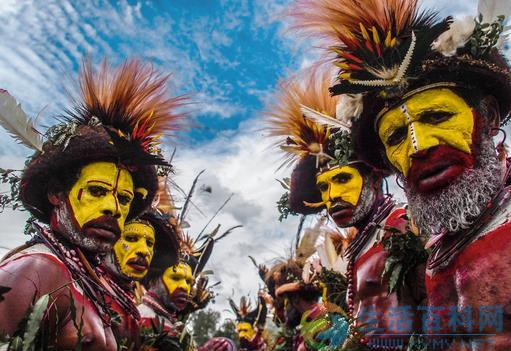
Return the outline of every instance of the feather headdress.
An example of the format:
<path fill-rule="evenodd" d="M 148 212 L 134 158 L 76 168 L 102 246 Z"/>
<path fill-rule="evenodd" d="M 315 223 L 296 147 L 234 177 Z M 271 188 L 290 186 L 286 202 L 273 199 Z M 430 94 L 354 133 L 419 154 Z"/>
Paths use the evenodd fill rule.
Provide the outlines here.
<path fill-rule="evenodd" d="M 177 111 L 188 101 L 187 96 L 167 97 L 167 83 L 170 76 L 159 74 L 150 64 L 144 64 L 137 60 L 128 60 L 115 69 L 110 68 L 105 59 L 97 70 L 93 69 L 91 62 L 87 59 L 84 63 L 80 73 L 79 80 L 81 95 L 73 110 L 69 110 L 65 118 L 69 122 L 86 125 L 90 125 L 92 120 L 96 119 L 109 131 L 114 143 L 125 146 L 130 144 L 149 154 L 156 154 L 160 138 L 171 135 L 183 127 L 183 121 L 185 114 Z"/>
<path fill-rule="evenodd" d="M 327 71 L 321 72 L 314 69 L 281 83 L 276 100 L 267 113 L 267 129 L 270 136 L 279 138 L 277 144 L 286 154 L 282 167 L 291 164 L 295 161 L 309 155 L 316 156 L 317 158 L 328 157 L 324 152 L 330 133 L 330 129 L 312 118 L 307 118 L 306 115 L 313 117 L 318 116 L 335 121 L 337 98 L 332 98 L 328 92 L 331 81 L 331 76 Z"/>
<path fill-rule="evenodd" d="M 232 299 L 228 299 L 232 310 L 236 316 L 236 320 L 239 322 L 244 322 L 249 323 L 260 328 L 264 327 L 266 318 L 267 310 L 266 303 L 263 297 L 259 296 L 258 301 L 257 307 L 253 309 L 250 301 L 246 296 L 241 296 L 239 307 Z"/>
<path fill-rule="evenodd" d="M 133 60 L 127 60 L 117 68 L 110 68 L 105 60 L 95 72 L 90 61 L 84 61 L 79 77 L 80 95 L 75 100 L 72 107 L 61 116 L 59 123 L 50 127 L 45 133 L 45 140 L 41 148 L 32 130 L 31 121 L 26 121 L 26 128 L 16 128 L 24 134 L 23 142 L 27 144 L 33 144 L 37 150 L 27 165 L 23 174 L 20 195 L 24 205 L 35 217 L 47 223 L 53 208 L 47 197 L 49 180 L 55 177 L 65 176 L 66 172 L 73 172 L 87 164 L 103 161 L 114 161 L 127 167 L 130 171 L 137 190 L 137 197 L 130 207 L 129 219 L 135 218 L 150 206 L 157 188 L 156 165 L 168 165 L 157 146 L 161 137 L 169 136 L 181 126 L 185 114 L 178 111 L 186 101 L 185 97 L 170 97 L 167 93 L 168 76 L 161 75 L 149 65 Z M 10 108 L 10 113 L 20 121 L 23 116 L 19 110 Z"/>
<path fill-rule="evenodd" d="M 336 54 L 335 65 L 340 68 L 339 77 L 341 83 L 331 89 L 335 94 L 350 93 L 358 93 L 366 91 L 398 86 L 406 83 L 405 78 L 411 63 L 429 52 L 431 43 L 444 31 L 448 28 L 448 20 L 439 22 L 435 12 L 419 12 L 417 6 L 418 0 L 298 0 L 290 13 L 295 20 L 294 27 L 329 41 L 331 51 Z"/>

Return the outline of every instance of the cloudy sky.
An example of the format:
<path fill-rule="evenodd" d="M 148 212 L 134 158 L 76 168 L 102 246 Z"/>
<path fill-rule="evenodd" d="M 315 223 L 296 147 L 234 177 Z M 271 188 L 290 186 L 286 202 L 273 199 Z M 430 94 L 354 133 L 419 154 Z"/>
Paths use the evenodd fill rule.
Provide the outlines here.
<path fill-rule="evenodd" d="M 290 0 L 178 0 L 142 1 L 0 0 L 0 88 L 7 89 L 37 121 L 42 130 L 52 123 L 52 117 L 68 105 L 67 91 L 74 92 L 76 72 L 86 53 L 96 62 L 106 56 L 114 65 L 134 56 L 150 61 L 164 72 L 172 72 L 172 92 L 176 94 L 190 93 L 195 103 L 191 117 L 194 126 L 167 146 L 167 150 L 177 147 L 174 165 L 176 169 L 175 182 L 187 191 L 198 171 L 205 170 L 198 187 L 211 186 L 211 193 L 199 190 L 194 197 L 194 205 L 187 218 L 191 225 L 190 234 L 197 233 L 229 196 L 234 195 L 221 214 L 214 219 L 209 228 L 221 223 L 224 229 L 239 224 L 245 226 L 217 245 L 209 266 L 215 271 L 214 281 L 222 281 L 217 290 L 220 295 L 214 308 L 224 312 L 226 297 L 250 293 L 253 297 L 261 284 L 247 256 L 252 254 L 258 261 L 267 263 L 274 257 L 285 255 L 289 250 L 298 222 L 295 217 L 280 224 L 275 204 L 283 191 L 275 179 L 285 177 L 289 171 L 276 171 L 279 158 L 262 131 L 262 112 L 279 80 L 309 65 L 316 55 L 309 43 L 300 40 L 287 31 L 282 14 Z M 27 240 L 22 234 L 26 213 L 7 211 L 0 215 L 0 227 L 4 228 L 0 237 L 0 253 Z M 0 168 L 21 169 L 29 152 L 0 131 Z M 452 1 L 424 0 L 424 7 L 437 9 L 444 15 L 451 14 L 462 15 L 475 14 L 477 0 Z"/>

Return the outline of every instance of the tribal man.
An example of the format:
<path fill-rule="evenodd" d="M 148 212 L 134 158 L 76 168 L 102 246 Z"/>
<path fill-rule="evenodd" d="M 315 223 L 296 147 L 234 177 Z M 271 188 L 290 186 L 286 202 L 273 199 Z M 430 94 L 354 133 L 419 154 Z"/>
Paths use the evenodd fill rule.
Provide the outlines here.
<path fill-rule="evenodd" d="M 120 323 L 116 327 L 119 336 L 126 332 L 126 337 L 136 340 L 136 345 L 140 345 L 138 340 L 140 317 L 135 301 L 135 281 L 139 281 L 145 277 L 155 253 L 158 257 L 160 252 L 167 252 L 168 265 L 176 264 L 178 255 L 178 243 L 176 234 L 172 231 L 167 231 L 168 235 L 161 235 L 167 233 L 162 227 L 171 226 L 155 211 L 150 211 L 126 224 L 119 240 L 115 243 L 112 251 L 106 257 L 102 267 L 106 273 L 101 276 L 108 282 L 108 286 L 116 290 L 125 297 L 122 302 L 127 306 L 118 306 L 113 300 L 112 307 L 120 316 Z M 131 318 L 131 314 L 138 317 L 136 320 Z M 130 315 L 126 315 L 126 311 L 130 311 Z"/>
<path fill-rule="evenodd" d="M 237 331 L 240 343 L 240 351 L 267 351 L 267 346 L 263 336 L 266 320 L 267 310 L 266 303 L 263 297 L 259 296 L 257 305 L 255 309 L 251 309 L 251 305 L 246 297 L 241 297 L 239 308 L 232 299 L 229 299 L 231 307 L 236 316 L 236 331 Z"/>
<path fill-rule="evenodd" d="M 351 141 L 350 119 L 356 111 L 351 110 L 349 106 L 343 106 L 344 101 L 328 96 L 330 77 L 326 72 L 319 74 L 315 69 L 301 83 L 294 81 L 283 87 L 281 98 L 272 113 L 273 134 L 287 138 L 281 149 L 301 156 L 291 176 L 289 203 L 291 211 L 305 215 L 326 209 L 329 216 L 339 228 L 355 228 L 357 232 L 344 254 L 348 262 L 346 276 L 348 284 L 347 297 L 349 315 L 357 320 L 357 324 L 366 324 L 365 337 L 356 339 L 373 348 L 399 349 L 406 345 L 408 337 L 402 335 L 419 329 L 420 318 L 415 318 L 405 327 L 394 322 L 390 314 L 403 307 L 412 307 L 421 303 L 425 296 L 413 278 L 423 276 L 426 255 L 417 236 L 410 232 L 405 209 L 398 207 L 392 197 L 383 193 L 382 186 L 383 173 L 358 159 L 352 148 Z M 399 243 L 415 243 L 416 251 L 396 252 Z M 402 263 L 408 267 L 392 284 L 389 279 Z M 386 264 L 393 259 L 396 265 Z M 326 121 L 328 126 L 322 125 Z"/>
<path fill-rule="evenodd" d="M 510 206 L 509 167 L 502 142 L 496 146 L 492 138 L 497 135 L 511 109 L 511 70 L 497 47 L 501 42 L 504 20 L 509 11 L 508 2 L 481 1 L 477 18 L 439 20 L 435 12 L 418 13 L 416 0 L 377 1 L 383 17 L 379 11 L 370 12 L 350 11 L 361 6 L 359 1 L 339 1 L 333 7 L 320 0 L 299 1 L 311 10 L 301 16 L 322 38 L 329 37 L 337 53 L 336 64 L 341 68 L 339 83 L 331 88 L 332 94 L 359 94 L 359 117 L 354 123 L 354 143 L 362 158 L 373 165 L 397 172 L 406 192 L 412 216 L 419 228 L 431 237 L 427 246 L 433 249 L 427 263 L 426 284 L 429 306 L 425 317 L 428 334 L 455 334 L 430 341 L 453 350 L 509 350 L 511 346 L 510 276 L 511 250 L 509 211 Z M 370 8 L 377 2 L 368 0 L 366 6 Z M 350 35 L 339 35 L 340 30 Z"/>
<path fill-rule="evenodd" d="M 9 253 L 0 264 L 0 285 L 10 288 L 0 305 L 0 336 L 24 337 L 26 318 L 32 308 L 45 309 L 35 349 L 44 346 L 57 349 L 114 350 L 133 345 L 133 341 L 115 333 L 119 321 L 111 303 L 116 303 L 136 320 L 136 313 L 125 304 L 126 297 L 101 278 L 102 271 L 97 267 L 102 257 L 110 252 L 124 229 L 126 221 L 136 217 L 150 206 L 157 188 L 155 165 L 166 163 L 155 151 L 159 136 L 176 129 L 179 117 L 173 110 L 182 103 L 182 98 L 166 98 L 166 78 L 158 74 L 152 67 L 133 60 L 125 63 L 112 72 L 105 62 L 96 74 L 89 63 L 85 64 L 80 76 L 81 98 L 60 124 L 50 128 L 43 143 L 27 119 L 24 134 L 17 136 L 37 151 L 29 160 L 21 178 L 20 197 L 26 209 L 44 225 L 35 224 L 36 233 L 33 240 Z M 24 115 L 20 111 L 13 118 L 21 119 Z M 31 340 L 25 339 L 25 347 L 30 348 Z M 3 92 L 3 98 L 11 98 Z"/>

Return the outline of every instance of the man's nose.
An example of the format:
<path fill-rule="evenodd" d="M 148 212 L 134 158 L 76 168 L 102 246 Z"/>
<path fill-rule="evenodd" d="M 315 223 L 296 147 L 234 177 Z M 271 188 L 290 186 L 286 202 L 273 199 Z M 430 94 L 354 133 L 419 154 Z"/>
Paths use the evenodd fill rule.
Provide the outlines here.
<path fill-rule="evenodd" d="M 150 255 L 149 251 L 146 246 L 145 248 L 142 249 L 136 253 L 137 255 L 138 256 L 142 258 L 146 258 Z"/>
<path fill-rule="evenodd" d="M 110 195 L 106 196 L 103 204 L 103 208 L 102 212 L 104 215 L 111 216 L 117 219 L 121 216 L 120 210 L 117 198 L 114 194 L 108 194 Z"/>

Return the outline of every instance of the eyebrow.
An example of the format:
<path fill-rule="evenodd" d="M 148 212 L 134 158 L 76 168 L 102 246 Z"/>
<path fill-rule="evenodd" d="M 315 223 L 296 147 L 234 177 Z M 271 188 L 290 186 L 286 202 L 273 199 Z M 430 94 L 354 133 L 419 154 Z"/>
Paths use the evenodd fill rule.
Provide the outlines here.
<path fill-rule="evenodd" d="M 132 196 L 134 195 L 133 192 L 132 192 L 129 190 L 126 189 L 121 191 L 126 192 Z"/>
<path fill-rule="evenodd" d="M 99 183 L 112 187 L 112 184 L 104 181 L 98 180 L 90 180 L 86 182 L 88 183 L 86 184 L 93 183 Z"/>
<path fill-rule="evenodd" d="M 413 111 L 413 114 L 418 115 L 424 114 L 424 113 L 428 112 L 432 112 L 436 110 L 444 110 L 449 109 L 447 110 L 452 110 L 452 105 L 451 107 L 448 103 L 444 103 L 440 104 L 439 103 L 435 104 L 431 104 L 417 109 Z"/>
<path fill-rule="evenodd" d="M 352 176 L 352 174 L 347 172 L 341 172 L 332 177 L 332 179 L 337 179 L 338 177 L 345 176 Z"/>

